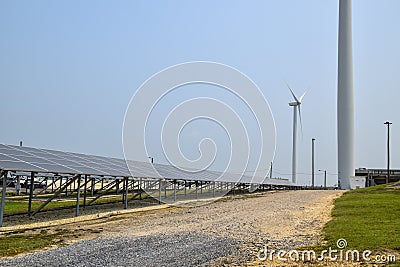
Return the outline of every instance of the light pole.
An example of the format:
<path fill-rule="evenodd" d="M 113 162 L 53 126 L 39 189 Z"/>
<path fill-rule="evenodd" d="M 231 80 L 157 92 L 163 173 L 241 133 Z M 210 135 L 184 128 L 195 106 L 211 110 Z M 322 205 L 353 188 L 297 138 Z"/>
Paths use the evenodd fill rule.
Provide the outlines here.
<path fill-rule="evenodd" d="M 315 166 L 314 162 L 315 164 L 314 149 L 315 145 L 314 144 L 316 139 L 314 138 L 312 138 L 312 188 L 314 188 L 315 184 L 315 180 L 314 176 L 315 172 L 314 166 Z"/>
<path fill-rule="evenodd" d="M 148 157 L 153 165 L 154 162 L 154 157 L 150 157 L 151 156 Z"/>
<path fill-rule="evenodd" d="M 327 171 L 325 170 L 319 170 L 317 171 L 324 172 L 324 189 L 326 189 L 327 177 Z"/>
<path fill-rule="evenodd" d="M 390 181 L 390 126 L 392 123 L 388 121 L 387 120 L 384 124 L 388 125 L 387 126 L 387 172 L 386 183 L 389 183 Z"/>

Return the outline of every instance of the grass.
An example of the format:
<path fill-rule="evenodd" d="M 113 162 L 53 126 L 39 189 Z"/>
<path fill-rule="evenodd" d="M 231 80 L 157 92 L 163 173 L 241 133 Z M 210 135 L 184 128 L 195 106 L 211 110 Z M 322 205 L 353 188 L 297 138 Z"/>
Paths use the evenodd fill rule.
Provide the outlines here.
<path fill-rule="evenodd" d="M 362 250 L 367 249 L 378 251 L 379 250 L 395 250 L 400 251 L 400 189 L 390 189 L 385 185 L 384 185 L 349 191 L 335 201 L 335 206 L 332 212 L 333 219 L 327 223 L 324 229 L 325 235 L 329 246 L 336 246 L 336 241 L 341 238 L 345 238 L 350 248 Z"/>
<path fill-rule="evenodd" d="M 390 188 L 390 184 L 377 186 L 354 190 L 346 192 L 339 198 L 335 200 L 335 206 L 332 212 L 332 220 L 327 223 L 324 228 L 324 232 L 328 247 L 337 248 L 336 243 L 338 239 L 343 238 L 346 240 L 348 245 L 345 249 L 356 249 L 360 251 L 366 250 L 370 250 L 374 252 L 400 252 L 400 188 Z M 394 266 L 400 266 L 398 262 Z"/>
<path fill-rule="evenodd" d="M 23 234 L 21 233 L 8 235 L 0 238 L 0 244 L 1 242 L 0 251 L 0 257 L 13 256 L 21 253 L 28 252 L 35 250 L 40 249 L 54 245 L 65 245 L 65 242 L 62 237 L 70 233 L 66 230 L 57 231 L 59 232 L 49 234 L 43 229 L 40 233 L 34 234 Z"/>

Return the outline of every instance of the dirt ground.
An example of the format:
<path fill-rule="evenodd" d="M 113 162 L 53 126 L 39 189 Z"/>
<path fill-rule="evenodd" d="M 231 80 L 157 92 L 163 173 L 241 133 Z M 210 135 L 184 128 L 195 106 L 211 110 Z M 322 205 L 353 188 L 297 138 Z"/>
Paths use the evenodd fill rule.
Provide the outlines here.
<path fill-rule="evenodd" d="M 333 200 L 341 195 L 343 191 L 327 190 L 320 191 L 293 191 L 269 192 L 253 195 L 229 196 L 210 204 L 195 207 L 153 206 L 144 207 L 134 210 L 128 210 L 123 213 L 110 212 L 102 213 L 100 210 L 89 218 L 80 221 L 75 218 L 62 219 L 60 223 L 55 225 L 38 225 L 36 221 L 30 226 L 26 224 L 24 234 L 29 234 L 41 231 L 48 233 L 65 232 L 69 235 L 59 237 L 66 239 L 64 243 L 71 244 L 83 240 L 91 240 L 95 238 L 153 236 L 160 234 L 198 233 L 235 239 L 240 242 L 242 254 L 246 253 L 246 266 L 262 266 L 266 263 L 257 259 L 257 252 L 265 246 L 278 249 L 290 249 L 323 243 L 323 238 L 321 231 L 324 225 L 330 218 L 330 213 L 333 206 Z M 224 258 L 216 260 L 213 265 L 227 266 L 236 261 L 242 261 L 242 259 L 234 259 L 239 255 L 228 255 Z M 18 229 L 18 225 L 7 227 L 8 232 Z M 54 213 L 48 216 L 57 219 Z M 0 235 L 6 233 L 1 229 Z M 279 261 L 280 266 L 285 264 Z M 23 221 L 24 224 L 30 221 Z"/>

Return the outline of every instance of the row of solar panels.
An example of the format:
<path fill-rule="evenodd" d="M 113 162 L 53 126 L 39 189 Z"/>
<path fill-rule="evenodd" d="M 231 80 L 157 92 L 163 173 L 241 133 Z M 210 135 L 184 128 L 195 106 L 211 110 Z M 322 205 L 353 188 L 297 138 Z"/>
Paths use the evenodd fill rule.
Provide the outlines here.
<path fill-rule="evenodd" d="M 0 169 L 10 171 L 63 174 L 68 174 L 75 175 L 77 174 L 99 176 L 124 177 L 160 178 L 190 180 L 207 181 L 240 182 L 245 183 L 259 183 L 278 185 L 289 185 L 288 180 L 282 179 L 272 179 L 256 178 L 249 176 L 242 176 L 207 170 L 196 172 L 191 172 L 185 171 L 170 165 L 157 164 L 135 161 L 128 161 L 121 159 L 75 153 L 28 147 L 24 147 L 2 144 L 0 144 Z"/>

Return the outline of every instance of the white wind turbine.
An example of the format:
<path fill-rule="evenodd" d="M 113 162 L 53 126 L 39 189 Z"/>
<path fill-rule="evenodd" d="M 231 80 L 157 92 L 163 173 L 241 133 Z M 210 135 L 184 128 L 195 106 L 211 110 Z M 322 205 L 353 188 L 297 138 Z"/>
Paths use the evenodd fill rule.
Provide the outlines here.
<path fill-rule="evenodd" d="M 302 96 L 299 98 L 297 98 L 293 91 L 287 83 L 287 85 L 295 101 L 294 102 L 290 102 L 289 105 L 293 107 L 293 140 L 292 161 L 292 183 L 295 184 L 297 183 L 296 175 L 297 169 L 297 146 L 296 142 L 297 138 L 297 112 L 299 113 L 300 121 L 301 131 L 303 134 L 302 123 L 301 114 L 301 110 L 300 106 L 304 97 L 306 93 L 305 91 Z"/>

